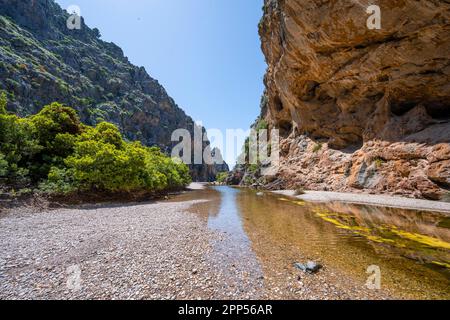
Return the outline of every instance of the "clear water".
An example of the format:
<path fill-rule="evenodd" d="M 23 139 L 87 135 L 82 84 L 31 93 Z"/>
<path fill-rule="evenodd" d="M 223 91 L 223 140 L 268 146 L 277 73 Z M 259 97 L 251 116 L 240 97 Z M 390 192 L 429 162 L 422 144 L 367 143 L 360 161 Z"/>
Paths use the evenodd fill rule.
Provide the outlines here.
<path fill-rule="evenodd" d="M 207 189 L 187 193 L 177 197 L 177 200 L 204 199 L 210 201 L 192 206 L 192 210 L 203 218 L 211 229 L 227 234 L 227 240 L 214 244 L 216 250 L 227 264 L 227 257 L 244 261 L 241 267 L 263 275 L 269 270 L 275 273 L 291 265 L 300 256 L 319 262 L 325 266 L 357 281 L 364 285 L 367 279 L 367 267 L 373 265 L 379 266 L 382 274 L 382 287 L 389 290 L 393 297 L 427 299 L 450 299 L 450 215 L 443 213 L 418 211 L 336 203 L 318 204 L 303 202 L 296 199 L 266 193 L 260 197 L 254 191 L 227 187 L 213 187 Z"/>

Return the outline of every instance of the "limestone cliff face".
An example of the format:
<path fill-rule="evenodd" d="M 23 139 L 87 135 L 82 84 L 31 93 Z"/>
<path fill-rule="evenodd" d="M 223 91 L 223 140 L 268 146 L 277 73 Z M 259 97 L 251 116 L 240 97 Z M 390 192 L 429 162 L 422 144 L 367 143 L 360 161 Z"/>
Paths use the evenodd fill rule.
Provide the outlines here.
<path fill-rule="evenodd" d="M 8 109 L 22 116 L 38 112 L 44 105 L 57 101 L 77 109 L 83 122 L 92 125 L 102 121 L 108 121 L 117 125 L 127 139 L 140 141 L 147 146 L 159 146 L 164 152 L 169 152 L 174 144 L 171 140 L 172 131 L 179 128 L 188 129 L 193 137 L 194 122 L 175 102 L 161 85 L 147 73 L 144 68 L 132 65 L 119 46 L 101 40 L 99 30 L 90 28 L 82 21 L 80 30 L 67 28 L 68 13 L 52 0 L 0 0 L 0 91 L 6 91 L 9 95 Z M 204 165 L 190 166 L 194 180 L 212 181 L 220 167 Z"/>
<path fill-rule="evenodd" d="M 389 193 L 436 199 L 448 198 L 450 183 L 450 2 L 435 0 L 375 0 L 265 0 L 264 15 L 260 25 L 260 34 L 268 68 L 265 80 L 268 100 L 263 117 L 273 126 L 282 130 L 282 165 L 276 180 L 269 185 L 273 187 L 303 186 L 310 189 L 347 191 L 358 189 L 379 193 Z M 381 7 L 381 30 L 369 30 L 366 25 L 367 17 L 366 9 L 371 3 Z"/>

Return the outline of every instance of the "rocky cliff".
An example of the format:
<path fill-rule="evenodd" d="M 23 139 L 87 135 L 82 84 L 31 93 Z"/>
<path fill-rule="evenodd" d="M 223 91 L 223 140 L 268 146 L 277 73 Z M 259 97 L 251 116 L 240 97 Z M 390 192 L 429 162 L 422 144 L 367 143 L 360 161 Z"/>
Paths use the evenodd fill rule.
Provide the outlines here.
<path fill-rule="evenodd" d="M 0 89 L 9 93 L 9 102 L 8 109 L 22 116 L 35 113 L 46 104 L 57 101 L 73 107 L 78 110 L 83 122 L 92 125 L 104 120 L 116 124 L 129 140 L 139 140 L 150 146 L 157 145 L 167 152 L 172 148 L 171 136 L 173 129 L 184 128 L 190 130 L 193 136 L 194 122 L 168 95 L 163 87 L 154 79 L 149 76 L 144 68 L 132 65 L 119 47 L 113 43 L 108 43 L 101 40 L 99 30 L 90 28 L 81 20 L 81 29 L 70 30 L 67 26 L 68 13 L 64 11 L 52 0 L 0 0 Z M 225 169 L 214 166 L 200 165 L 191 168 L 195 180 L 213 180 L 218 169 Z"/>
<path fill-rule="evenodd" d="M 307 189 L 348 191 L 363 190 L 376 193 L 387 193 L 434 199 L 449 199 L 450 176 L 450 2 L 439 0 L 322 0 L 265 0 L 264 12 L 259 31 L 268 68 L 265 78 L 267 99 L 262 116 L 271 126 L 279 128 L 283 136 L 281 144 L 281 166 L 278 175 L 270 179 L 269 188 L 303 187 Z M 366 23 L 370 15 L 365 11 L 373 3 L 381 8 L 381 29 L 369 30 Z"/>

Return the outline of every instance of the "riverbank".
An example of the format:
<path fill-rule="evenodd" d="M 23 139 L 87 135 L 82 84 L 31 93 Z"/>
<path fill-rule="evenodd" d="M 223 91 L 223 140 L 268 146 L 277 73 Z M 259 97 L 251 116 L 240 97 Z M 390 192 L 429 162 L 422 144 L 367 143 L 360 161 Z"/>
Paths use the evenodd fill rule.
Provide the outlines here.
<path fill-rule="evenodd" d="M 1 249 L 0 266 L 0 299 L 143 299 L 208 298 L 211 293 L 202 287 L 207 285 L 206 278 L 200 279 L 199 274 L 206 275 L 203 257 L 209 250 L 209 234 L 202 227 L 197 217 L 186 214 L 186 209 L 195 202 L 191 201 L 182 203 L 172 203 L 162 202 L 128 205 L 98 205 L 89 207 L 33 212 L 17 210 L 0 219 L 0 245 Z M 78 273 L 79 288 L 75 282 Z"/>
<path fill-rule="evenodd" d="M 213 212 L 221 199 L 215 190 L 205 189 L 185 193 L 172 199 L 138 204 L 100 204 L 34 211 L 17 209 L 0 218 L 0 299 L 387 299 L 392 297 L 388 292 L 369 290 L 357 281 L 328 266 L 315 275 L 304 274 L 293 266 L 294 261 L 305 261 L 309 258 L 297 250 L 288 260 L 282 253 L 286 250 L 256 260 L 249 248 L 243 249 L 230 232 L 210 229 L 208 217 L 203 212 Z M 192 185 L 198 189 L 202 185 Z M 274 257 L 280 255 L 275 261 Z"/>
<path fill-rule="evenodd" d="M 339 202 L 387 207 L 396 208 L 416 210 L 445 212 L 450 215 L 450 203 L 402 197 L 398 197 L 385 195 L 376 195 L 356 193 L 345 193 L 321 191 L 305 191 L 305 194 L 299 195 L 298 196 L 294 190 L 283 190 L 279 191 L 270 191 L 276 194 L 293 197 L 306 201 L 323 203 L 328 202 Z"/>
<path fill-rule="evenodd" d="M 145 203 L 149 201 L 166 200 L 185 191 L 192 191 L 204 189 L 207 183 L 194 182 L 183 188 L 178 188 L 170 190 L 166 190 L 155 192 L 92 192 L 77 192 L 64 195 L 53 194 L 46 194 L 31 192 L 24 194 L 14 195 L 0 192 L 0 216 L 16 210 L 22 211 L 36 212 L 59 208 L 69 208 L 75 206 L 91 206 L 95 204 L 134 204 Z"/>
<path fill-rule="evenodd" d="M 362 226 L 395 226 L 395 231 L 408 230 L 407 235 L 423 234 L 418 240 L 441 239 L 448 242 L 448 231 L 441 224 L 442 217 L 436 213 L 424 214 L 410 212 L 406 215 L 401 210 L 378 208 L 352 208 L 351 214 L 356 220 L 344 220 L 345 216 L 323 216 L 327 211 L 327 204 L 303 204 L 303 201 L 285 201 L 289 195 L 286 191 L 283 197 L 266 193 L 263 197 L 252 190 L 225 187 L 207 187 L 203 184 L 191 184 L 186 192 L 163 199 L 137 203 L 107 203 L 87 204 L 56 208 L 16 208 L 0 216 L 0 299 L 292 299 L 297 300 L 320 299 L 436 299 L 448 296 L 445 274 L 438 266 L 425 265 L 421 259 L 423 253 L 414 241 L 397 237 L 386 239 L 373 227 L 367 240 Z M 380 266 L 383 275 L 381 291 L 366 288 L 367 268 L 372 265 Z M 317 274 L 307 274 L 294 267 L 295 262 L 304 263 L 311 260 L 324 266 Z M 427 246 L 426 258 L 441 261 L 445 260 L 445 252 Z M 334 208 L 332 212 L 347 212 L 348 208 L 346 204 L 344 208 Z M 343 228 L 348 221 L 356 229 Z M 400 247 L 385 245 L 398 242 Z M 358 230 L 359 234 L 355 234 L 350 230 Z M 336 207 L 340 203 L 329 203 Z M 403 253 L 412 255 L 404 258 Z"/>

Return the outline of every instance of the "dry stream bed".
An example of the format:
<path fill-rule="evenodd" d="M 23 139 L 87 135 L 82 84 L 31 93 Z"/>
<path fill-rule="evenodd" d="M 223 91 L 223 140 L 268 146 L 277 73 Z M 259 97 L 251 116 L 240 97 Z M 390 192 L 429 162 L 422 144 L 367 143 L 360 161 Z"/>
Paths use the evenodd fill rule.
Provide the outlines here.
<path fill-rule="evenodd" d="M 16 209 L 0 217 L 0 299 L 396 299 L 450 299 L 450 220 L 448 214 L 442 213 L 346 204 L 334 202 L 316 204 L 281 195 L 264 194 L 225 187 L 214 187 L 184 193 L 166 201 L 136 204 L 83 206 L 37 212 L 27 209 Z M 381 272 L 381 289 L 369 289 L 366 285 L 369 266 L 376 266 Z M 294 262 L 316 261 L 324 266 L 317 274 L 308 274 L 294 268 Z"/>

